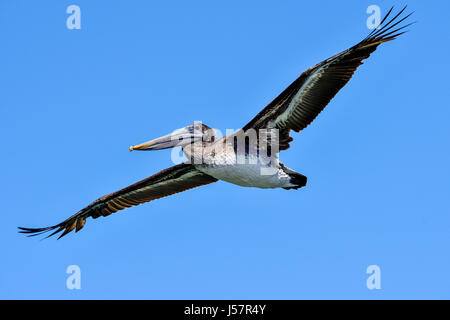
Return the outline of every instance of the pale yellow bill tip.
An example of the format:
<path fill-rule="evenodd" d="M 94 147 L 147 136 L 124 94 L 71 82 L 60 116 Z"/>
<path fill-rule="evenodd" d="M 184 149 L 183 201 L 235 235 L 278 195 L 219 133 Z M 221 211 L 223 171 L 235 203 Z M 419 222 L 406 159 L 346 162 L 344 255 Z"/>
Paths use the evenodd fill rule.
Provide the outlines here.
<path fill-rule="evenodd" d="M 130 152 L 134 150 L 134 146 L 130 146 L 129 149 Z"/>

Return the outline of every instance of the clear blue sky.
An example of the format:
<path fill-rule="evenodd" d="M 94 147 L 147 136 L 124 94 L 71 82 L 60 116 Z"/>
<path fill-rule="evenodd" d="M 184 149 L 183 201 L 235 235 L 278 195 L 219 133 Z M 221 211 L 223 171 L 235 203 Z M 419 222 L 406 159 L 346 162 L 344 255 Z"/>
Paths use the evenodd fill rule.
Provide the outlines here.
<path fill-rule="evenodd" d="M 0 298 L 123 299 L 311 299 L 450 298 L 449 122 L 449 63 L 448 2 L 407 1 L 418 23 L 398 40 L 380 47 L 357 71 L 354 77 L 310 127 L 296 135 L 291 148 L 280 155 L 283 163 L 309 177 L 307 187 L 296 191 L 251 189 L 220 182 L 94 220 L 88 219 L 85 229 L 60 240 L 29 238 L 17 233 L 17 226 L 41 227 L 58 223 L 100 196 L 126 186 L 171 165 L 170 151 L 128 153 L 129 145 L 143 142 L 199 120 L 222 130 L 242 127 L 305 69 L 353 45 L 368 34 L 366 7 L 377 3 L 384 13 L 393 4 L 402 7 L 406 1 L 225 1 L 21 1 L 0 2 L 0 64 L 1 204 L 0 242 L 3 248 L 0 269 Z M 81 269 L 81 290 L 66 289 L 66 267 L 77 264 Z M 381 269 L 381 290 L 366 289 L 366 267 L 377 264 Z M 81 7 L 81 30 L 66 29 L 67 7 L 73 3 Z"/>

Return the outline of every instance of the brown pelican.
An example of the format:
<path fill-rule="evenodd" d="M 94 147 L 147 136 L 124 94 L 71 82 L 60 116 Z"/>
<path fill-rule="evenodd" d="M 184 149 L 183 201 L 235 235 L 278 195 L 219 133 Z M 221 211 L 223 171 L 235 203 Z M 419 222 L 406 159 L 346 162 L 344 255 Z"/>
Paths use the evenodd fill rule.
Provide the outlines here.
<path fill-rule="evenodd" d="M 54 231 L 49 236 L 61 232 L 60 238 L 73 230 L 78 231 L 83 228 L 87 218 L 96 218 L 109 215 L 120 210 L 221 180 L 247 187 L 297 189 L 305 186 L 307 180 L 305 176 L 290 169 L 280 162 L 278 157 L 279 151 L 288 149 L 291 141 L 290 130 L 298 132 L 309 125 L 337 93 L 350 79 L 357 68 L 381 44 L 392 40 L 404 33 L 403 29 L 411 24 L 396 27 L 412 14 L 401 17 L 406 7 L 389 20 L 393 7 L 381 21 L 379 26 L 360 42 L 352 47 L 306 70 L 286 89 L 262 110 L 259 114 L 240 130 L 222 138 L 216 140 L 216 131 L 201 123 L 195 123 L 157 139 L 131 147 L 130 150 L 157 150 L 180 146 L 189 161 L 168 168 L 128 187 L 100 198 L 59 224 L 44 228 L 19 228 L 21 232 L 30 235 L 36 235 L 49 231 Z"/>

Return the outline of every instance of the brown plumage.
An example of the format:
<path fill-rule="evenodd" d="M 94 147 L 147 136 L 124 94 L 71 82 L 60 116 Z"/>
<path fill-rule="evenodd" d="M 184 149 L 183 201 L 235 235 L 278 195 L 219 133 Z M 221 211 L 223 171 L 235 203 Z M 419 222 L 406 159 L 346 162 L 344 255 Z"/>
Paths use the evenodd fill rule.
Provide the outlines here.
<path fill-rule="evenodd" d="M 363 60 L 369 57 L 381 43 L 393 40 L 398 36 L 402 34 L 401 30 L 407 27 L 412 23 L 396 28 L 394 28 L 412 14 L 399 18 L 406 8 L 406 6 L 388 22 L 388 18 L 392 12 L 392 7 L 381 22 L 379 28 L 374 29 L 366 38 L 354 46 L 330 58 L 325 60 L 305 71 L 290 85 L 243 128 L 244 132 L 249 129 L 256 129 L 254 130 L 273 128 L 279 129 L 279 150 L 285 150 L 289 148 L 289 144 L 293 139 L 289 136 L 290 130 L 298 132 L 308 126 L 327 105 L 340 89 L 344 87 Z"/>
<path fill-rule="evenodd" d="M 48 237 L 63 231 L 58 239 L 75 229 L 76 232 L 83 228 L 87 218 L 91 217 L 95 219 L 101 216 L 107 216 L 120 210 L 164 197 L 200 186 L 212 183 L 218 180 L 197 170 L 193 165 L 187 164 L 180 164 L 161 171 L 143 180 L 118 191 L 104 196 L 95 201 L 66 220 L 54 226 L 43 228 L 27 228 L 19 227 L 20 232 L 33 236 L 54 230 Z"/>

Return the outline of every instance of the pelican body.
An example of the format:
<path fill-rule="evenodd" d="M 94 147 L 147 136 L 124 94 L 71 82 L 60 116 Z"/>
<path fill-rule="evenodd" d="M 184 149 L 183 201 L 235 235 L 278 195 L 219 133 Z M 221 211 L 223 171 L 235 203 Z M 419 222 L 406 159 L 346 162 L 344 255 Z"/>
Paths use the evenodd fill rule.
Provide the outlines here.
<path fill-rule="evenodd" d="M 340 89 L 344 87 L 356 70 L 377 48 L 381 44 L 392 40 L 404 33 L 403 29 L 412 24 L 397 26 L 412 14 L 401 17 L 405 7 L 392 18 L 388 19 L 392 12 L 391 8 L 378 27 L 359 43 L 344 51 L 325 60 L 305 71 L 246 125 L 239 131 L 216 140 L 217 131 L 201 123 L 191 124 L 162 137 L 131 147 L 129 151 L 138 150 L 145 151 L 171 148 L 181 146 L 187 161 L 161 171 L 145 179 L 123 189 L 101 197 L 59 224 L 44 228 L 19 228 L 21 232 L 32 236 L 54 230 L 49 236 L 62 232 L 59 239 L 73 230 L 78 231 L 83 228 L 88 217 L 96 218 L 109 215 L 120 210 L 221 180 L 244 187 L 298 189 L 306 185 L 307 180 L 305 176 L 290 169 L 280 162 L 278 153 L 288 149 L 293 139 L 290 135 L 291 131 L 298 132 L 307 127 L 327 105 Z"/>
<path fill-rule="evenodd" d="M 198 170 L 216 179 L 221 180 L 245 187 L 297 189 L 306 185 L 306 177 L 289 169 L 280 162 L 278 152 L 270 152 L 272 145 L 267 145 L 268 136 L 276 138 L 276 131 L 271 131 L 262 138 L 258 139 L 256 134 L 251 135 L 241 130 L 234 134 L 215 140 L 217 134 L 215 130 L 201 123 L 195 124 L 179 129 L 168 135 L 139 145 L 130 147 L 130 151 L 137 150 L 157 150 L 181 146 L 184 154 L 192 165 Z"/>

